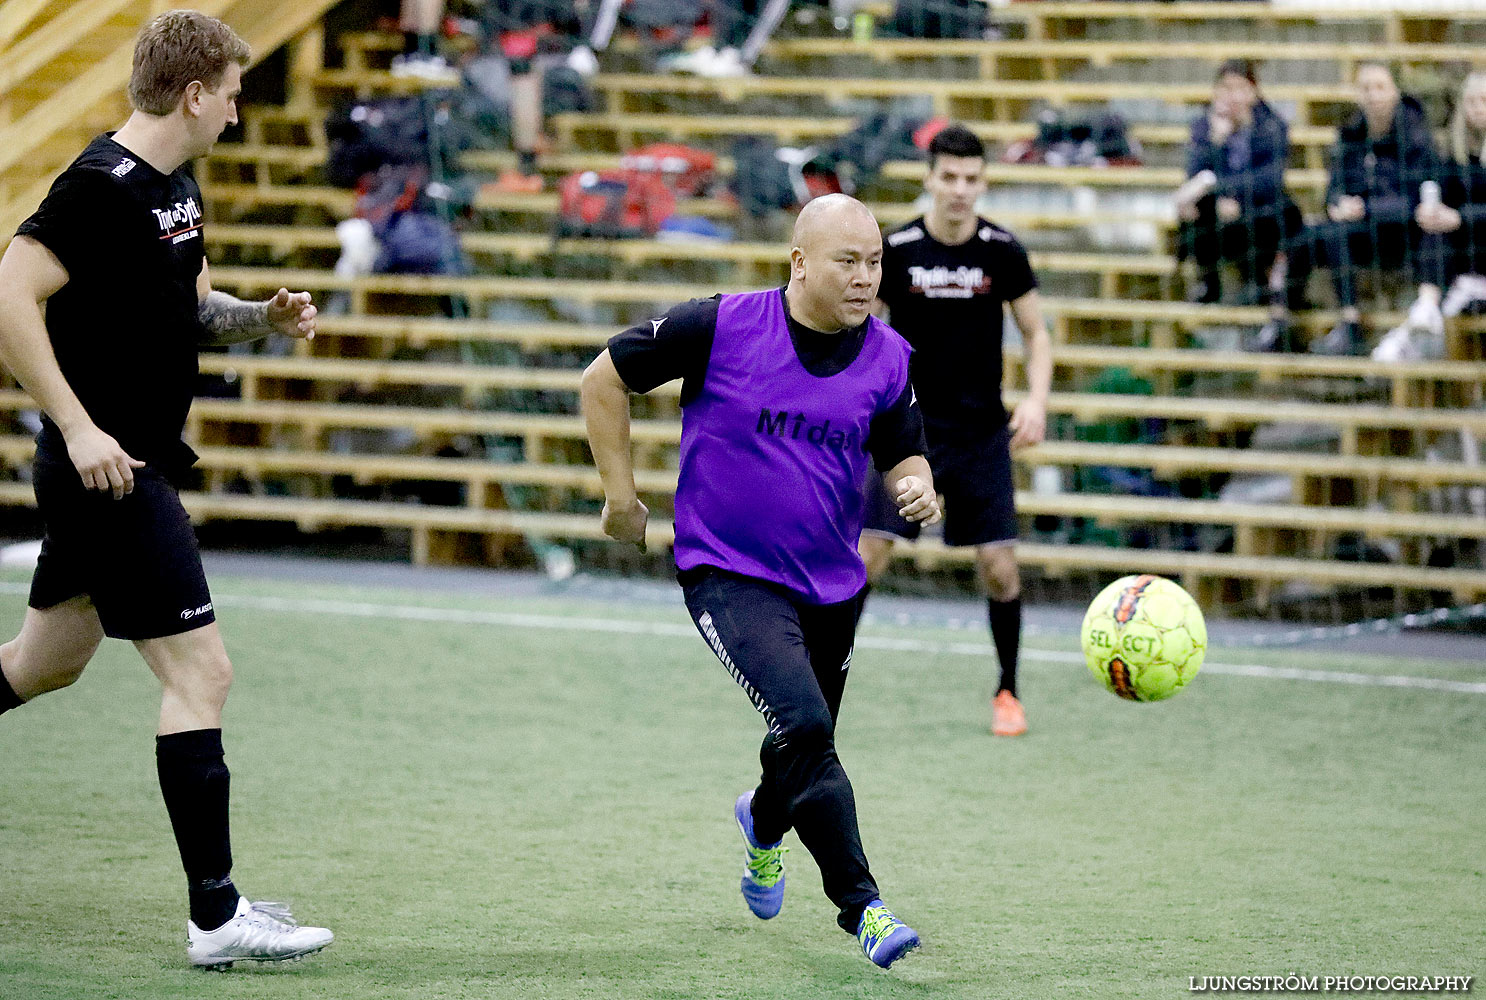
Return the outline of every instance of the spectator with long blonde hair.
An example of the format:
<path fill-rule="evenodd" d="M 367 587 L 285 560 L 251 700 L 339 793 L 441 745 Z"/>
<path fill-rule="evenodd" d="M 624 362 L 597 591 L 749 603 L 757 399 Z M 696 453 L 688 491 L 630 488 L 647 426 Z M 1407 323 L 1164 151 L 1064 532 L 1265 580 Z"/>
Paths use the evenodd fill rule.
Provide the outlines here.
<path fill-rule="evenodd" d="M 1441 202 L 1433 205 L 1420 205 L 1416 213 L 1416 223 L 1427 232 L 1446 234 L 1450 242 L 1453 284 L 1445 303 L 1445 315 L 1457 314 L 1474 302 L 1486 300 L 1486 70 L 1469 74 L 1464 82 L 1449 129 L 1448 150 L 1450 161 L 1443 167 Z"/>

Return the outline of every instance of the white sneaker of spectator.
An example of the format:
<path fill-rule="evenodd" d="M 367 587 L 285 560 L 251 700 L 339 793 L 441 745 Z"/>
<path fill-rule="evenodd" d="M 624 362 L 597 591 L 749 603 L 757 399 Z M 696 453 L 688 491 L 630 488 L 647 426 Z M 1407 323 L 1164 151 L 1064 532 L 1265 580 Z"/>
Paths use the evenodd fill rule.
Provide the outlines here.
<path fill-rule="evenodd" d="M 715 61 L 717 54 L 715 49 L 708 44 L 692 50 L 674 53 L 660 58 L 657 65 L 661 71 L 704 75 L 703 66 L 709 66 Z"/>
<path fill-rule="evenodd" d="M 1444 317 L 1438 301 L 1432 297 L 1421 296 L 1411 305 L 1405 325 L 1409 328 L 1411 342 L 1420 358 L 1440 359 L 1444 355 L 1445 339 Z"/>
<path fill-rule="evenodd" d="M 1444 316 L 1451 317 L 1459 315 L 1475 303 L 1486 301 L 1486 277 L 1478 274 L 1462 274 L 1455 279 L 1444 299 L 1441 311 Z"/>
<path fill-rule="evenodd" d="M 1421 333 L 1442 337 L 1444 333 L 1444 320 L 1439 301 L 1434 298 L 1420 295 L 1411 305 L 1408 313 L 1407 324 L 1410 328 Z"/>
<path fill-rule="evenodd" d="M 729 46 L 718 51 L 710 65 L 701 71 L 701 75 L 714 78 L 737 77 L 748 76 L 751 72 L 750 68 L 744 63 L 739 49 Z"/>
<path fill-rule="evenodd" d="M 1390 330 L 1382 337 L 1371 353 L 1371 359 L 1382 362 L 1401 362 L 1421 360 L 1422 355 L 1414 340 L 1410 326 L 1406 323 Z"/>
<path fill-rule="evenodd" d="M 598 61 L 593 51 L 586 45 L 579 44 L 569 54 L 566 61 L 567 66 L 585 78 L 593 76 L 598 70 Z"/>
<path fill-rule="evenodd" d="M 394 57 L 390 71 L 394 77 L 410 77 L 419 78 L 434 82 L 452 85 L 458 83 L 459 73 L 446 62 L 442 56 L 415 53 Z"/>
<path fill-rule="evenodd" d="M 451 85 L 458 84 L 460 77 L 460 73 L 441 56 L 435 55 L 422 60 L 420 75 L 431 81 Z"/>

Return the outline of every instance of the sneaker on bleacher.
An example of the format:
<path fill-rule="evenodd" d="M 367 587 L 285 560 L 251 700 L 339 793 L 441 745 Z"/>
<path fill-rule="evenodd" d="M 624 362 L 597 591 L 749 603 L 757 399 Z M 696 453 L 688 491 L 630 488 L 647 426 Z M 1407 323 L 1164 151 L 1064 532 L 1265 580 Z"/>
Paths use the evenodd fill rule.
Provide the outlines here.
<path fill-rule="evenodd" d="M 595 75 L 599 68 L 597 57 L 587 45 L 580 44 L 571 51 L 566 60 L 566 66 L 586 78 Z"/>
<path fill-rule="evenodd" d="M 716 51 L 711 45 L 705 45 L 692 50 L 672 53 L 661 57 L 657 62 L 658 69 L 664 72 L 702 74 L 702 67 L 710 65 L 716 58 Z"/>
<path fill-rule="evenodd" d="M 1486 277 L 1478 274 L 1462 274 L 1455 279 L 1443 300 L 1441 311 L 1444 316 L 1451 317 L 1464 313 L 1471 314 L 1483 304 L 1486 304 Z"/>
<path fill-rule="evenodd" d="M 422 78 L 431 82 L 451 85 L 459 83 L 459 73 L 440 56 L 421 53 L 412 53 L 394 57 L 390 70 L 394 77 Z"/>
<path fill-rule="evenodd" d="M 1380 340 L 1371 353 L 1372 359 L 1383 362 L 1400 362 L 1420 360 L 1422 356 L 1419 347 L 1415 344 L 1409 324 L 1403 324 L 1390 330 Z"/>
<path fill-rule="evenodd" d="M 708 69 L 703 71 L 702 75 L 716 78 L 750 76 L 750 69 L 743 61 L 740 50 L 730 46 L 717 51 L 714 59 Z"/>
<path fill-rule="evenodd" d="M 1406 325 L 1417 334 L 1444 338 L 1444 319 L 1439 301 L 1433 297 L 1421 296 L 1410 305 Z"/>
<path fill-rule="evenodd" d="M 691 51 L 664 57 L 657 64 L 665 72 L 688 73 L 707 78 L 720 78 L 746 76 L 750 71 L 743 61 L 738 49 L 730 46 L 718 51 L 711 46 L 703 46 Z"/>

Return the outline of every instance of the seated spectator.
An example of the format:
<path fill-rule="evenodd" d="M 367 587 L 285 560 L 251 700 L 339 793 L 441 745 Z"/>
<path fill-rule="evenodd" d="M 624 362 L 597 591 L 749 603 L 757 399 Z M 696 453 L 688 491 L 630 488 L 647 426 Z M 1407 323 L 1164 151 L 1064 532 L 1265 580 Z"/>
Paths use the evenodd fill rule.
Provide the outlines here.
<path fill-rule="evenodd" d="M 485 29 L 494 41 L 494 48 L 506 61 L 509 76 L 505 84 L 508 95 L 512 147 L 517 156 L 516 168 L 504 171 L 494 186 L 505 193 L 533 193 L 542 190 L 543 180 L 538 167 L 538 157 L 552 145 L 545 134 L 544 92 L 550 85 L 554 74 L 591 75 L 598 66 L 589 46 L 580 43 L 582 9 L 568 0 L 504 0 L 486 5 L 484 16 Z"/>
<path fill-rule="evenodd" d="M 1466 78 L 1449 130 L 1449 151 L 1451 162 L 1445 165 L 1442 174 L 1442 202 L 1419 205 L 1415 217 L 1422 230 L 1448 235 L 1451 253 L 1451 273 L 1455 278 L 1446 301 L 1445 315 L 1455 315 L 1476 303 L 1486 300 L 1486 72 L 1474 72 Z"/>
<path fill-rule="evenodd" d="M 1454 279 L 1440 307 L 1445 318 L 1486 305 L 1486 197 L 1486 166 L 1482 166 L 1486 148 L 1486 73 L 1472 73 L 1465 82 L 1450 127 L 1448 161 L 1442 165 L 1439 183 L 1426 182 L 1413 218 L 1423 232 L 1444 237 L 1448 243 L 1447 274 Z M 1371 353 L 1378 360 L 1412 360 L 1443 357 L 1445 350 L 1443 330 L 1414 330 L 1408 322 L 1388 332 Z"/>
<path fill-rule="evenodd" d="M 1284 175 L 1290 151 L 1288 124 L 1260 97 L 1254 63 L 1248 60 L 1231 60 L 1221 65 L 1215 80 L 1212 103 L 1203 115 L 1193 120 L 1187 152 L 1187 181 L 1176 194 L 1182 256 L 1194 260 L 1200 277 L 1191 297 L 1195 302 L 1216 303 L 1221 297 L 1219 266 L 1224 260 L 1236 266 L 1243 284 L 1239 301 L 1248 305 L 1259 301 L 1281 246 L 1300 229 L 1300 214 L 1284 192 Z"/>
<path fill-rule="evenodd" d="M 1404 272 L 1419 283 L 1418 296 L 1409 309 L 1409 328 L 1442 337 L 1441 289 L 1445 278 L 1447 247 L 1443 236 L 1421 229 L 1413 220 L 1424 182 L 1433 182 L 1439 169 L 1439 159 L 1423 109 L 1417 100 L 1400 93 L 1389 67 L 1375 62 L 1360 63 L 1355 76 L 1359 111 L 1340 129 L 1327 194 L 1327 218 L 1307 229 L 1289 249 L 1290 300 L 1300 299 L 1312 266 L 1327 266 L 1341 315 L 1339 324 L 1310 347 L 1315 353 L 1354 354 L 1366 352 L 1354 278 L 1359 265 Z"/>

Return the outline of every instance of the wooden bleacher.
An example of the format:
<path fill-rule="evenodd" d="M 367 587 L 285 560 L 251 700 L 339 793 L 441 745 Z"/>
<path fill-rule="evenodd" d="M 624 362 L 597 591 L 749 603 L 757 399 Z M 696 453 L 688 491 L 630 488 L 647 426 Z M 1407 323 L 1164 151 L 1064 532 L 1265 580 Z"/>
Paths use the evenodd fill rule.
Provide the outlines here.
<path fill-rule="evenodd" d="M 1211 81 L 1193 83 L 969 80 L 929 80 L 912 78 L 747 76 L 720 80 L 650 73 L 600 73 L 590 81 L 613 111 L 662 111 L 662 98 L 683 96 L 726 107 L 749 98 L 793 98 L 829 103 L 857 99 L 929 98 L 934 114 L 956 118 L 1025 121 L 1036 106 L 1101 105 L 1111 100 L 1156 100 L 1197 108 L 1211 98 Z M 1294 104 L 1299 122 L 1306 124 L 1333 124 L 1356 103 L 1351 84 L 1281 84 L 1264 88 L 1268 99 Z M 382 94 L 415 93 L 427 88 L 427 82 L 378 70 L 327 69 L 315 73 L 307 82 L 320 91 L 366 98 Z"/>
<path fill-rule="evenodd" d="M 246 109 L 246 143 L 223 146 L 203 173 L 214 286 L 252 297 L 286 286 L 344 295 L 345 315 L 322 315 L 319 337 L 284 356 L 236 351 L 202 355 L 202 370 L 221 394 L 197 400 L 187 432 L 202 458 L 199 486 L 182 495 L 197 518 L 278 521 L 313 530 L 355 525 L 407 530 L 416 561 L 456 559 L 459 539 L 484 539 L 493 553 L 531 535 L 597 543 L 598 478 L 587 457 L 576 399 L 582 365 L 619 326 L 686 298 L 782 280 L 781 249 L 773 243 L 675 244 L 659 240 L 552 240 L 557 195 L 481 192 L 464 246 L 479 264 L 476 277 L 336 276 L 327 266 L 337 247 L 331 224 L 352 213 L 352 193 L 316 184 L 325 153 L 320 101 L 338 93 L 389 94 L 422 87 L 382 71 L 388 36 L 350 35 L 343 69 L 297 60 L 285 109 Z M 1099 297 L 1048 296 L 1046 306 L 1058 350 L 1050 417 L 1063 436 L 1018 456 L 1019 506 L 1024 518 L 1064 526 L 1018 546 L 1021 561 L 1048 576 L 1145 570 L 1176 575 L 1206 602 L 1234 599 L 1262 608 L 1288 584 L 1439 592 L 1462 602 L 1486 595 L 1481 508 L 1439 502 L 1486 487 L 1486 469 L 1466 455 L 1427 456 L 1442 443 L 1486 434 L 1486 364 L 1479 363 L 1480 321 L 1452 324 L 1451 360 L 1386 366 L 1369 359 L 1240 354 L 1192 347 L 1211 326 L 1258 326 L 1264 309 L 1141 299 L 1165 293 L 1176 262 L 1163 251 L 1113 253 L 1080 247 L 1033 252 L 1039 273 L 1095 282 Z M 1458 32 L 1481 17 L 1277 11 L 1251 4 L 1038 4 L 997 9 L 996 20 L 1027 36 L 989 43 L 783 39 L 770 45 L 759 76 L 731 82 L 609 71 L 595 80 L 606 108 L 554 121 L 558 149 L 543 161 L 549 174 L 612 167 L 626 146 L 655 136 L 711 141 L 762 132 L 790 142 L 834 136 L 852 125 L 832 101 L 928 96 L 937 110 L 966 115 L 993 144 L 1028 137 L 1033 107 L 1159 99 L 1186 106 L 1208 99 L 1212 63 L 1233 56 L 1335 63 L 1337 80 L 1364 54 L 1410 65 L 1461 65 L 1475 57 Z M 636 405 L 637 484 L 656 509 L 650 542 L 669 541 L 680 386 L 670 384 Z M 1323 157 L 1351 90 L 1334 82 L 1266 85 L 1268 96 L 1299 108 L 1290 186 L 1311 207 L 1324 185 Z M 994 186 L 1084 187 L 1097 193 L 1168 192 L 1183 179 L 1175 166 L 1089 170 L 994 165 Z M 1132 496 L 1032 489 L 1032 468 L 1051 465 L 1071 484 L 1109 467 L 1144 470 L 1168 485 L 1201 482 L 1201 495 Z M 1093 211 L 1015 210 L 997 216 L 1022 234 L 1073 234 L 1090 225 L 1146 224 L 1164 233 L 1172 217 L 1096 207 Z M 1259 34 L 1162 44 L 1156 24 L 1346 25 L 1352 39 L 1272 43 Z M 880 221 L 905 222 L 922 164 L 891 163 L 872 192 Z M 1290 484 L 1284 503 L 1220 501 L 1209 487 L 1235 476 L 1283 476 Z M 0 460 L 17 468 L 31 452 L 15 418 L 31 406 L 23 392 L 0 389 Z M 1168 163 L 1186 139 L 1185 125 L 1136 121 L 1131 133 Z M 969 554 L 928 541 L 900 556 L 923 571 L 964 564 Z M 1153 440 L 1119 444 L 1079 439 L 1085 429 L 1124 423 L 1162 428 Z M 1090 392 L 1097 375 L 1116 368 L 1147 377 L 1152 395 Z M 1319 443 L 1273 450 L 1249 446 L 1265 427 L 1308 427 Z M 1342 538 L 1378 543 L 1397 561 L 1366 564 L 1338 554 Z M 464 154 L 463 168 L 490 175 L 512 164 L 509 152 Z M 730 220 L 737 210 L 724 199 L 688 199 L 683 212 Z M 455 502 L 394 502 L 430 483 L 457 488 Z M 548 277 L 572 260 L 601 261 L 606 277 Z M 1158 83 L 1098 78 L 1135 65 L 1160 75 Z M 0 481 L 0 503 L 29 504 L 28 486 Z M 1442 543 L 1463 560 L 1453 568 L 1431 567 Z M 428 316 L 452 300 L 472 318 Z M 1155 532 L 1158 548 L 1129 548 L 1139 532 Z M 602 318 L 573 323 L 554 302 Z M 1006 368 L 1019 377 L 1025 358 L 1011 346 Z M 1302 319 L 1315 332 L 1334 317 L 1322 311 Z M 516 319 L 487 318 L 492 306 L 517 307 Z M 1206 548 L 1216 538 L 1232 551 L 1188 551 L 1193 539 Z M 1370 316 L 1375 327 L 1399 321 L 1395 311 Z"/>
<path fill-rule="evenodd" d="M 841 116 L 563 112 L 552 117 L 547 124 L 560 151 L 542 159 L 543 170 L 566 172 L 579 169 L 600 169 L 617 161 L 617 153 L 660 139 L 696 142 L 698 138 L 727 139 L 740 135 L 766 135 L 787 146 L 828 139 L 851 129 L 856 120 Z M 219 162 L 233 161 L 305 169 L 323 162 L 324 139 L 321 114 L 312 108 L 252 108 L 246 117 L 243 149 L 220 145 L 212 157 Z M 1164 160 L 1178 159 L 1190 134 L 1188 125 L 1138 122 L 1130 125 L 1130 134 L 1148 153 L 1159 152 Z M 1336 140 L 1335 126 L 1293 126 L 1290 137 L 1296 165 L 1316 169 L 1325 166 L 1324 156 Z M 966 124 L 995 150 L 1033 136 L 1036 128 L 1027 122 L 973 122 Z M 514 154 L 502 151 L 483 153 L 466 163 L 472 169 L 507 168 L 515 163 Z M 322 150 L 318 157 L 309 149 Z"/>
<path fill-rule="evenodd" d="M 1482 22 L 1483 11 L 1447 1 L 1430 4 L 1412 4 L 1388 9 L 1355 7 L 1347 5 L 1285 6 L 1271 7 L 1242 2 L 1145 2 L 1123 3 L 1118 9 L 1096 1 L 1066 2 L 1052 1 L 1033 4 L 1013 4 L 995 10 L 997 22 L 1021 22 L 1028 38 L 1046 40 L 1084 37 L 1097 26 L 1117 24 L 1130 27 L 1132 34 L 1158 39 L 1171 25 L 1202 25 L 1213 22 L 1243 25 L 1243 34 L 1270 29 L 1350 24 L 1368 27 L 1375 42 L 1391 45 L 1431 41 L 1455 24 Z"/>
<path fill-rule="evenodd" d="M 270 294 L 279 287 L 291 286 L 314 291 L 341 291 L 350 295 L 353 314 L 366 313 L 372 296 L 398 295 L 431 298 L 460 296 L 472 315 L 482 315 L 488 303 L 498 300 L 554 301 L 624 304 L 643 307 L 650 312 L 690 298 L 703 298 L 720 291 L 740 291 L 752 286 L 741 284 L 590 280 L 525 277 L 374 275 L 356 278 L 342 277 L 327 269 L 220 266 L 212 268 L 213 285 L 247 296 Z M 1043 304 L 1056 343 L 1074 342 L 1072 331 L 1092 323 L 1101 327 L 1116 341 L 1136 341 L 1159 347 L 1171 347 L 1178 331 L 1215 323 L 1262 325 L 1267 311 L 1257 306 L 1206 306 L 1174 301 L 1109 301 L 1102 299 L 1064 299 L 1048 297 Z M 1323 330 L 1336 321 L 1334 312 L 1319 311 L 1297 318 L 1308 329 Z M 1397 311 L 1372 314 L 1377 323 L 1397 323 L 1402 317 Z M 1480 332 L 1482 324 L 1474 321 L 1457 324 L 1456 335 Z"/>

